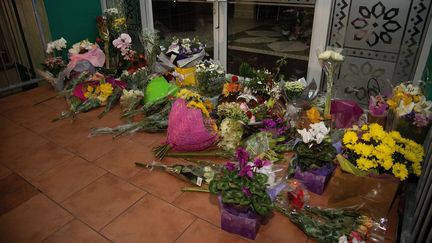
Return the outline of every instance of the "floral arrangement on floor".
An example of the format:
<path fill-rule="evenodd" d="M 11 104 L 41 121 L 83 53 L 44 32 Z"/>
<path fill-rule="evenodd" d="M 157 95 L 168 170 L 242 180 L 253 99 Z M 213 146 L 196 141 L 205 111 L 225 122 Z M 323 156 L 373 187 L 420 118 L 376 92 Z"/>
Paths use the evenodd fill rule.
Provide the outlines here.
<path fill-rule="evenodd" d="M 285 93 L 288 100 L 292 100 L 299 97 L 303 92 L 305 90 L 306 84 L 304 80 L 303 82 L 304 78 L 303 80 L 293 81 L 286 82 L 284 85 Z"/>
<path fill-rule="evenodd" d="M 270 162 L 257 159 L 252 162 L 249 161 L 249 155 L 247 151 L 241 148 L 236 151 L 236 156 L 238 163 L 237 165 L 231 162 L 227 162 L 221 174 L 217 174 L 210 183 L 209 188 L 210 192 L 214 194 L 221 195 L 222 203 L 231 204 L 242 207 L 250 207 L 255 212 L 260 215 L 266 215 L 270 214 L 274 206 L 272 201 L 267 192 L 268 182 L 268 175 L 257 172 L 262 168 L 270 165 Z"/>
<path fill-rule="evenodd" d="M 199 92 L 203 95 L 208 97 L 212 97 L 220 95 L 222 91 L 225 80 L 225 73 L 224 69 L 220 63 L 212 61 L 205 60 L 196 66 L 196 76 L 198 84 L 197 87 Z"/>
<path fill-rule="evenodd" d="M 67 42 L 62 36 L 61 38 L 48 43 L 47 45 L 46 52 L 48 56 L 42 64 L 44 70 L 37 70 L 39 75 L 41 75 L 45 80 L 49 81 L 52 86 L 56 88 L 57 92 L 63 89 L 64 75 L 62 75 L 62 71 L 66 68 L 66 64 L 62 57 L 63 51 L 66 47 Z"/>
<path fill-rule="evenodd" d="M 418 127 L 425 127 L 429 125 L 432 120 L 432 101 L 427 101 L 425 96 L 423 95 L 420 87 L 418 84 L 410 83 L 401 83 L 393 89 L 392 97 L 387 100 L 387 103 L 391 110 L 395 112 L 397 116 L 407 120 L 414 125 Z"/>
<path fill-rule="evenodd" d="M 331 164 L 334 159 L 336 155 L 336 149 L 332 145 L 330 141 L 329 135 L 330 129 L 325 126 L 324 122 L 320 122 L 318 123 L 310 124 L 310 129 L 305 128 L 297 131 L 301 136 L 301 140 L 295 147 L 295 151 L 298 155 L 299 165 L 303 171 L 305 170 L 322 167 L 322 166 L 327 164 Z"/>
<path fill-rule="evenodd" d="M 409 175 L 420 176 L 422 167 L 421 165 L 424 155 L 424 150 L 422 146 L 409 139 L 403 138 L 398 131 L 385 132 L 380 125 L 374 123 L 369 125 L 364 125 L 360 128 L 355 128 L 346 130 L 344 135 L 342 141 L 344 147 L 343 154 L 338 156 L 339 161 L 344 167 L 348 163 L 352 163 L 351 172 L 355 174 L 363 174 L 360 172 L 373 173 L 386 173 L 391 174 L 402 181 L 407 179 Z"/>

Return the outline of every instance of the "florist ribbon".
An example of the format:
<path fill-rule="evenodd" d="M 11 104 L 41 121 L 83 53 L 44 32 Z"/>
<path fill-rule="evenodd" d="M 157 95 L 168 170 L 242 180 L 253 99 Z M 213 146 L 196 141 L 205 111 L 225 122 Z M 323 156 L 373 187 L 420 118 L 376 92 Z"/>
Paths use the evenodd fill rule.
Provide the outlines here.
<path fill-rule="evenodd" d="M 70 61 L 64 71 L 65 77 L 69 77 L 70 73 L 75 67 L 78 63 L 80 61 L 87 61 L 91 63 L 94 67 L 102 67 L 105 61 L 105 55 L 101 49 L 97 46 L 85 53 L 81 54 L 76 54 L 72 55 L 69 57 Z"/>

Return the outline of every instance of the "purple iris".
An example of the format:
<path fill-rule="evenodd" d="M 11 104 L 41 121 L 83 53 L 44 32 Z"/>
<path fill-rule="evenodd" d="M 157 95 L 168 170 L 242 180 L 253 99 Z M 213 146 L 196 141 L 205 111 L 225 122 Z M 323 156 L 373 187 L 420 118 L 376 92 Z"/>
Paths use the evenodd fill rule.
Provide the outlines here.
<path fill-rule="evenodd" d="M 254 164 L 256 166 L 254 167 L 261 168 L 264 166 L 268 166 L 272 163 L 269 162 L 271 161 L 265 160 L 264 161 L 258 158 L 254 160 Z"/>
<path fill-rule="evenodd" d="M 249 153 L 244 149 L 245 148 L 239 147 L 236 152 L 236 157 L 240 165 L 240 168 L 242 168 L 246 165 L 249 160 Z"/>
<path fill-rule="evenodd" d="M 252 195 L 252 194 L 249 188 L 248 187 L 244 187 L 243 189 L 242 187 L 242 191 L 246 197 L 251 197 Z"/>
<path fill-rule="evenodd" d="M 239 173 L 239 176 L 248 176 L 249 178 L 253 178 L 253 176 L 252 167 L 249 165 L 245 165 L 247 166 L 242 167 Z"/>
<path fill-rule="evenodd" d="M 230 162 L 227 162 L 225 166 L 227 170 L 231 172 L 235 170 L 235 166 L 234 163 Z"/>

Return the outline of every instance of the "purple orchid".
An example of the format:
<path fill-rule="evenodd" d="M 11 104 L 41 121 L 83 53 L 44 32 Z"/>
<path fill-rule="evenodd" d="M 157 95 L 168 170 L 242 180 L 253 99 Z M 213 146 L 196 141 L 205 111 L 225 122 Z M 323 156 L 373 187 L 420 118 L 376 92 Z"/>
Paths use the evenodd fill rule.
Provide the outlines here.
<path fill-rule="evenodd" d="M 240 168 L 242 168 L 246 165 L 249 160 L 249 154 L 246 150 L 245 148 L 239 147 L 236 152 L 236 157 L 240 165 Z"/>
<path fill-rule="evenodd" d="M 242 187 L 242 191 L 246 197 L 251 197 L 252 195 L 252 194 L 249 188 L 248 187 L 244 187 L 243 189 Z"/>
<path fill-rule="evenodd" d="M 235 170 L 235 164 L 231 162 L 227 162 L 225 165 L 226 169 L 231 172 Z"/>
<path fill-rule="evenodd" d="M 243 167 L 242 166 L 241 170 L 240 170 L 238 175 L 241 176 L 248 176 L 249 178 L 253 178 L 253 176 L 252 167 L 249 165 L 247 165 Z"/>
<path fill-rule="evenodd" d="M 266 160 L 264 160 L 264 161 L 258 158 L 254 160 L 254 163 L 255 167 L 259 168 L 263 168 L 262 167 L 271 165 L 270 161 Z"/>

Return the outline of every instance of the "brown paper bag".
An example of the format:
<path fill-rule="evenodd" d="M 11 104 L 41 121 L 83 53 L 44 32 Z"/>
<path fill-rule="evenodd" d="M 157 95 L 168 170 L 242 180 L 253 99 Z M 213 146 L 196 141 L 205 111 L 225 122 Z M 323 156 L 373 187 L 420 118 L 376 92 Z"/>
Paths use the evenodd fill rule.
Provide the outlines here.
<path fill-rule="evenodd" d="M 351 174 L 342 172 L 338 167 L 327 187 L 329 197 L 328 207 L 336 208 L 353 207 L 358 208 L 359 211 L 376 219 L 382 218 L 386 218 L 394 200 L 400 183 L 400 181 L 389 175 L 381 175 L 377 177 L 364 176 L 366 177 L 355 176 Z"/>

